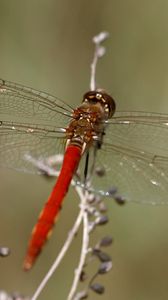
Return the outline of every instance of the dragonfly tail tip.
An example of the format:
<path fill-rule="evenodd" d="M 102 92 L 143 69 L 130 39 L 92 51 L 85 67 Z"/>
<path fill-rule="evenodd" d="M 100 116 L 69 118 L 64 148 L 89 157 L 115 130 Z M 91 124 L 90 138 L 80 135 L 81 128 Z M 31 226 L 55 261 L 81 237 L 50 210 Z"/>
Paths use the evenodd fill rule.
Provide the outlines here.
<path fill-rule="evenodd" d="M 23 270 L 27 272 L 28 271 L 32 268 L 32 261 L 30 260 L 31 259 L 26 257 L 23 264 Z"/>

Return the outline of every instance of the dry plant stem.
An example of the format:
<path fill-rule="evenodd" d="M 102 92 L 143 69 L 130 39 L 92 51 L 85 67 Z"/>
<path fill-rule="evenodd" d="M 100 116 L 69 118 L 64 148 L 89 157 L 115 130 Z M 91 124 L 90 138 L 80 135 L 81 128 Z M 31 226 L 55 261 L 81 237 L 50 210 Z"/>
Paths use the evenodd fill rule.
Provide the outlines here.
<path fill-rule="evenodd" d="M 81 211 L 83 211 L 82 215 L 83 223 L 83 239 L 81 253 L 79 262 L 78 267 L 75 271 L 75 275 L 73 283 L 69 294 L 67 300 L 72 300 L 76 292 L 77 288 L 80 278 L 83 268 L 86 258 L 88 252 L 89 242 L 89 222 L 88 218 L 87 201 L 87 191 L 85 194 L 81 195 Z"/>
<path fill-rule="evenodd" d="M 91 71 L 90 86 L 90 90 L 96 90 L 96 81 L 95 76 L 96 78 L 96 68 L 99 57 L 100 59 L 105 53 L 105 48 L 100 44 L 109 36 L 108 32 L 102 32 L 96 36 L 93 37 L 93 42 L 95 45 L 95 49 L 92 63 L 91 64 Z"/>
<path fill-rule="evenodd" d="M 83 218 L 84 210 L 85 209 L 83 206 L 83 210 L 82 208 L 79 213 L 75 223 L 68 236 L 59 254 L 48 272 L 38 287 L 31 299 L 32 300 L 36 300 L 44 288 L 48 281 L 56 270 L 69 248 L 78 230 Z M 76 187 L 77 192 L 81 198 L 82 193 L 82 189 L 80 187 Z"/>

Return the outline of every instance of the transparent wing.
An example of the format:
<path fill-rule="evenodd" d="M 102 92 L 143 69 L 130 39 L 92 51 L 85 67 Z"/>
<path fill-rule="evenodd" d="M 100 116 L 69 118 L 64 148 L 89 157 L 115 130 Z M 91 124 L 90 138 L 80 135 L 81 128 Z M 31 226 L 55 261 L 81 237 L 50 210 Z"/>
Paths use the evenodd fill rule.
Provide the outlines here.
<path fill-rule="evenodd" d="M 95 168 L 100 167 L 104 168 L 105 172 L 105 176 L 99 177 L 93 175 L 93 184 L 96 190 L 107 196 L 110 187 L 117 186 L 119 194 L 127 199 L 133 201 L 142 202 L 163 203 L 168 202 L 167 192 L 168 184 L 168 115 L 164 114 L 136 112 L 118 112 L 107 124 L 107 128 L 102 147 L 98 152 Z M 60 100 L 50 95 L 16 84 L 2 80 L 0 80 L 0 164 L 20 170 L 33 172 L 38 170 L 25 158 L 29 155 L 36 159 L 39 159 L 63 152 L 66 138 L 65 130 L 71 119 L 73 111 L 71 107 Z"/>
<path fill-rule="evenodd" d="M 49 126 L 42 127 L 42 125 L 20 124 L 16 122 L 6 122 L 4 121 L 0 123 L 0 165 L 6 167 L 15 169 L 21 171 L 35 173 L 39 173 L 39 170 L 30 163 L 26 156 L 30 156 L 38 160 L 43 159 L 56 154 L 63 153 L 66 139 L 65 140 L 65 135 L 60 128 Z"/>
<path fill-rule="evenodd" d="M 137 112 L 124 112 L 118 113 L 108 123 L 103 145 L 97 156 L 96 167 L 100 167 L 105 170 L 105 176 L 100 177 L 93 175 L 93 185 L 95 189 L 101 191 L 102 194 L 107 195 L 110 188 L 114 186 L 118 188 L 118 193 L 128 200 L 136 202 L 164 203 L 168 203 L 168 119 L 168 115 L 164 114 Z"/>
<path fill-rule="evenodd" d="M 52 125 L 58 127 L 64 127 L 69 123 L 69 119 L 72 115 L 73 109 L 67 104 L 57 98 L 46 93 L 35 90 L 31 88 L 27 87 L 0 79 L 0 121 L 3 120 L 10 121 L 11 119 L 17 121 L 22 122 L 30 122 L 34 120 L 39 124 L 47 124 Z"/>
<path fill-rule="evenodd" d="M 26 155 L 28 154 L 37 159 L 64 152 L 65 138 L 66 140 L 65 130 L 71 119 L 73 111 L 71 107 L 55 97 L 45 93 L 37 91 L 33 89 L 7 81 L 0 80 L 0 165 L 11 168 L 28 172 L 37 172 L 38 170 L 34 168 L 32 164 L 25 159 Z"/>
<path fill-rule="evenodd" d="M 151 113 L 141 112 L 119 112 L 108 122 L 107 129 L 105 137 L 104 142 L 110 145 L 114 145 L 134 150 L 134 149 L 143 152 L 149 152 L 155 155 L 168 156 L 168 115 L 166 114 Z"/>

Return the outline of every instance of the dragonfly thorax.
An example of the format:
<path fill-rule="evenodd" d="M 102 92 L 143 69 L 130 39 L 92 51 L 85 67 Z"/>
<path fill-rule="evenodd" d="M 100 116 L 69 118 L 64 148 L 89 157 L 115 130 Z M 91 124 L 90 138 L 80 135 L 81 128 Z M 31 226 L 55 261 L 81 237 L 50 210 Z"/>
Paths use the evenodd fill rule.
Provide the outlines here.
<path fill-rule="evenodd" d="M 81 147 L 84 143 L 88 146 L 89 146 L 96 141 L 100 143 L 101 144 L 106 124 L 105 120 L 106 121 L 112 113 L 108 106 L 106 107 L 106 104 L 102 104 L 103 101 L 100 96 L 100 98 L 95 101 L 93 97 L 90 101 L 83 101 L 83 102 L 79 107 L 75 109 L 73 114 L 73 118 L 70 123 L 66 130 L 67 134 L 68 141 L 73 144 L 77 144 Z"/>

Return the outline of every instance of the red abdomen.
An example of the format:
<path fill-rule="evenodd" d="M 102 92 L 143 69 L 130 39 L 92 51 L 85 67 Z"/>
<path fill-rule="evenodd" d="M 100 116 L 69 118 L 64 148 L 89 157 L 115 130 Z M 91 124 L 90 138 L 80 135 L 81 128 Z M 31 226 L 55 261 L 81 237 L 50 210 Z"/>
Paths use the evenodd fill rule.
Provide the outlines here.
<path fill-rule="evenodd" d="M 64 157 L 63 164 L 61 169 L 60 174 L 50 196 L 43 209 L 40 215 L 37 223 L 34 228 L 32 232 L 32 236 L 29 243 L 27 253 L 24 262 L 23 266 L 24 270 L 29 270 L 32 266 L 40 252 L 43 246 L 46 241 L 48 236 L 52 229 L 58 215 L 63 200 L 67 192 L 72 178 L 78 166 L 81 156 L 82 148 L 75 145 L 69 145 L 66 150 Z"/>

